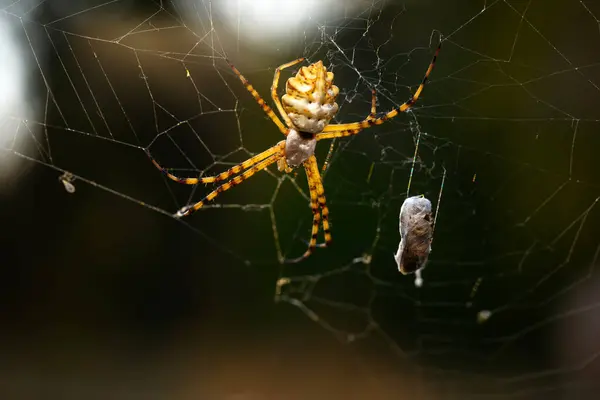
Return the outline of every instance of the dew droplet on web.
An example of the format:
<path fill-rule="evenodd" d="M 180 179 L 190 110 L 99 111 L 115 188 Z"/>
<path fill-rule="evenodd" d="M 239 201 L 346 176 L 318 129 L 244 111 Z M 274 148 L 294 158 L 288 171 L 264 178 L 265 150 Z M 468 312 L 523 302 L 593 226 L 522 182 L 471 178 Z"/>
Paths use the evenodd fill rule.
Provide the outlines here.
<path fill-rule="evenodd" d="M 492 316 L 492 312 L 489 310 L 482 310 L 478 312 L 477 317 L 477 321 L 480 325 L 481 324 L 485 322 Z"/>

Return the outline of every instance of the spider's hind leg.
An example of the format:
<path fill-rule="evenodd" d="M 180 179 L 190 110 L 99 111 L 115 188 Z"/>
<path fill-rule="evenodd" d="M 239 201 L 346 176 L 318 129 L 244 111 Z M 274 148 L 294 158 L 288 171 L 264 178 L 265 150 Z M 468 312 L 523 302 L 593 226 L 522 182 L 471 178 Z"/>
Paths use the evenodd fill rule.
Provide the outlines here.
<path fill-rule="evenodd" d="M 258 172 L 266 168 L 277 161 L 283 154 L 283 149 L 277 154 L 275 154 L 256 164 L 239 175 L 221 185 L 207 195 L 201 200 L 194 204 L 183 207 L 174 215 L 176 218 L 187 216 L 203 207 L 208 202 L 213 200 L 220 194 L 240 184 Z"/>
<path fill-rule="evenodd" d="M 332 241 L 332 237 L 330 232 L 329 219 L 329 211 L 327 206 L 322 183 L 316 159 L 313 154 L 304 164 L 307 176 L 311 200 L 311 208 L 313 215 L 313 221 L 310 240 L 308 244 L 308 248 L 302 256 L 294 259 L 286 260 L 286 263 L 297 263 L 307 258 L 313 253 L 314 249 L 318 247 L 322 248 L 330 245 Z M 324 233 L 325 243 L 317 244 L 318 233 L 320 224 L 322 224 Z"/>
<path fill-rule="evenodd" d="M 168 178 L 178 183 L 189 185 L 196 185 L 200 183 L 208 184 L 209 183 L 217 183 L 228 179 L 234 175 L 239 173 L 255 165 L 261 161 L 266 159 L 277 153 L 282 152 L 285 147 L 285 141 L 280 141 L 278 144 L 266 150 L 231 168 L 226 171 L 214 176 L 210 176 L 198 178 L 183 177 L 179 177 L 172 174 L 158 163 L 146 149 L 146 153 L 155 167 L 163 173 Z"/>

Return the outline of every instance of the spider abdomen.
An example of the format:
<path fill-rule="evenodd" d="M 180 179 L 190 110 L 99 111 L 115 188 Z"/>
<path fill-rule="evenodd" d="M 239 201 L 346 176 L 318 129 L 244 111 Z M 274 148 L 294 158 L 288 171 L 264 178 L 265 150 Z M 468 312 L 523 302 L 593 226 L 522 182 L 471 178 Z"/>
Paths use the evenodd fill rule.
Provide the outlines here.
<path fill-rule="evenodd" d="M 296 127 L 302 131 L 306 132 L 315 133 L 321 132 L 337 112 L 338 108 L 337 103 L 327 103 L 323 104 L 305 99 L 284 95 L 282 101 L 288 112 L 288 116 Z"/>
<path fill-rule="evenodd" d="M 286 93 L 281 99 L 284 110 L 296 128 L 303 132 L 316 133 L 321 132 L 338 111 L 338 106 L 335 100 L 339 92 L 338 86 L 333 85 L 333 73 L 327 71 L 321 60 L 306 67 L 302 67 L 296 75 L 288 80 L 286 84 Z"/>
<path fill-rule="evenodd" d="M 285 152 L 286 162 L 288 166 L 294 168 L 300 165 L 313 155 L 315 150 L 317 140 L 313 134 L 308 134 L 291 129 L 286 137 Z"/>

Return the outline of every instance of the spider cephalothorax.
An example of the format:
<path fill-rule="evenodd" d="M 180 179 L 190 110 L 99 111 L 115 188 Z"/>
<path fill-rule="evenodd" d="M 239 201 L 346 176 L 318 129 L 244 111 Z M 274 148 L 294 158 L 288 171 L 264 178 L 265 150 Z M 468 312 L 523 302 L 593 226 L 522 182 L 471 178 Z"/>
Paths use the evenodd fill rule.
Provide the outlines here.
<path fill-rule="evenodd" d="M 328 124 L 338 111 L 336 100 L 339 90 L 333 83 L 334 74 L 328 71 L 321 61 L 301 68 L 295 76 L 286 81 L 286 93 L 280 101 L 277 91 L 281 70 L 302 62 L 303 58 L 284 64 L 276 69 L 271 90 L 272 98 L 285 125 L 250 84 L 232 64 L 229 65 L 258 103 L 287 139 L 216 176 L 196 178 L 180 178 L 173 175 L 163 168 L 148 154 L 155 166 L 159 169 L 170 179 L 182 184 L 214 183 L 227 181 L 211 192 L 202 200 L 194 204 L 185 206 L 174 215 L 178 217 L 186 216 L 203 207 L 204 204 L 272 164 L 277 163 L 279 169 L 289 173 L 292 167 L 303 165 L 307 176 L 313 217 L 312 233 L 308 248 L 302 257 L 289 261 L 299 261 L 309 256 L 317 246 L 317 237 L 320 224 L 323 226 L 325 245 L 331 243 L 331 236 L 329 228 L 329 212 L 326 202 L 322 180 L 314 153 L 317 141 L 354 135 L 366 128 L 382 123 L 409 109 L 419 97 L 432 70 L 437 56 L 441 47 L 440 43 L 420 85 L 408 101 L 376 119 L 376 96 L 373 90 L 371 112 L 364 121 L 342 124 Z"/>

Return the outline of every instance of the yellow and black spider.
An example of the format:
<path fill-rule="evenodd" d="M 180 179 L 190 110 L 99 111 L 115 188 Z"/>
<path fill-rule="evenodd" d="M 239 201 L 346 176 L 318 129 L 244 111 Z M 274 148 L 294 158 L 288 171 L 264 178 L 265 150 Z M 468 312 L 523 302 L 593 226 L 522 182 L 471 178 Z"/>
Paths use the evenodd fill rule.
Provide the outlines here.
<path fill-rule="evenodd" d="M 190 185 L 213 183 L 224 181 L 237 174 L 244 171 L 212 191 L 207 196 L 197 203 L 183 207 L 175 215 L 179 217 L 186 216 L 199 209 L 207 202 L 212 200 L 220 194 L 239 184 L 259 171 L 276 162 L 280 171 L 291 172 L 293 168 L 303 164 L 307 176 L 313 216 L 312 233 L 308 248 L 302 256 L 287 262 L 297 262 L 310 256 L 317 246 L 317 237 L 321 222 L 323 226 L 325 246 L 329 245 L 332 241 L 329 224 L 329 212 L 326 202 L 322 180 L 314 153 L 317 141 L 354 135 L 366 128 L 380 124 L 411 108 L 419 97 L 435 64 L 436 59 L 441 47 L 441 42 L 437 49 L 421 83 L 414 94 L 408 101 L 379 118 L 376 118 L 376 92 L 372 90 L 372 99 L 371 112 L 367 118 L 360 122 L 341 124 L 328 124 L 338 111 L 336 100 L 339 90 L 333 83 L 334 74 L 326 69 L 321 60 L 301 68 L 295 76 L 286 81 L 286 94 L 279 100 L 277 93 L 278 83 L 281 70 L 302 62 L 304 57 L 279 66 L 275 71 L 271 92 L 272 98 L 285 124 L 285 126 L 278 117 L 241 73 L 229 62 L 232 69 L 265 112 L 269 116 L 286 138 L 267 150 L 216 176 L 196 178 L 181 178 L 173 175 L 162 167 L 148 154 L 154 165 L 170 179 L 179 183 Z"/>

